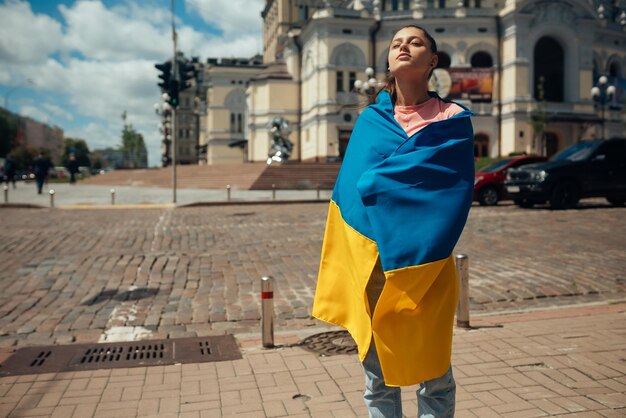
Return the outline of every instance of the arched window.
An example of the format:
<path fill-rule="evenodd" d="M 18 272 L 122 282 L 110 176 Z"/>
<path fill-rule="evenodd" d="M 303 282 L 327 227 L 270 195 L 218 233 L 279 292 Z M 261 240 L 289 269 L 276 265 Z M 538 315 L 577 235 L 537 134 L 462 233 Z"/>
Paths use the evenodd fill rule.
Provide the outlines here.
<path fill-rule="evenodd" d="M 450 68 L 451 63 L 451 59 L 449 55 L 447 53 L 440 51 L 437 52 L 438 57 L 438 61 L 437 68 Z"/>
<path fill-rule="evenodd" d="M 479 133 L 474 136 L 474 157 L 488 157 L 489 153 L 489 137 L 485 134 Z"/>
<path fill-rule="evenodd" d="M 620 77 L 621 75 L 621 69 L 619 63 L 615 61 L 614 61 L 609 64 L 608 73 L 609 77 Z"/>
<path fill-rule="evenodd" d="M 493 66 L 493 60 L 490 54 L 486 52 L 482 51 L 478 51 L 472 55 L 470 62 L 473 68 L 489 68 Z"/>
<path fill-rule="evenodd" d="M 534 98 L 538 100 L 544 100 L 552 102 L 564 102 L 564 51 L 559 42 L 552 38 L 546 36 L 539 39 L 534 48 Z"/>

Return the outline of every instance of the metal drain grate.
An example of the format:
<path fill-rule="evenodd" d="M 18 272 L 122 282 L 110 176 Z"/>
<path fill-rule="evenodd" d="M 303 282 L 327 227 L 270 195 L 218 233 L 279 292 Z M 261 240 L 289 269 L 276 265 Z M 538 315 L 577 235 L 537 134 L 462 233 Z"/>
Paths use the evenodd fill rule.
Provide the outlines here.
<path fill-rule="evenodd" d="M 303 348 L 321 355 L 330 356 L 340 354 L 355 354 L 358 352 L 356 344 L 350 335 L 347 331 L 331 331 L 313 335 L 306 338 L 299 344 Z"/>
<path fill-rule="evenodd" d="M 201 337 L 166 340 L 155 340 L 140 342 L 127 342 L 96 344 L 79 344 L 60 346 L 30 347 L 20 348 L 0 366 L 0 376 L 47 373 L 54 372 L 122 368 L 189 363 L 209 362 L 233 360 L 242 358 L 238 345 L 232 335 L 220 335 L 222 336 Z"/>

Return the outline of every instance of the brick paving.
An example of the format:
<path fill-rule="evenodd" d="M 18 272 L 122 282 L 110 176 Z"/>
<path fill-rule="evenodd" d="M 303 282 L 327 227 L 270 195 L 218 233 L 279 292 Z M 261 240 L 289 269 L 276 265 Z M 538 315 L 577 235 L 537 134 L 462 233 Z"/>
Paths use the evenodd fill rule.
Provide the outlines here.
<path fill-rule="evenodd" d="M 321 357 L 289 343 L 298 339 L 293 337 L 280 339 L 284 345 L 276 349 L 260 349 L 258 340 L 242 340 L 244 358 L 236 361 L 18 376 L 0 378 L 0 416 L 14 417 L 33 416 L 74 417 L 225 417 L 354 417 L 367 415 L 362 399 L 363 374 L 356 354 Z M 626 349 L 626 304 L 605 304 L 519 314 L 483 316 L 475 321 L 474 330 L 455 330 L 453 357 L 454 372 L 457 382 L 457 417 L 540 417 L 551 416 L 574 417 L 623 417 L 626 413 L 626 367 L 623 356 Z M 406 417 L 417 416 L 416 387 L 405 387 L 403 391 L 403 411 Z"/>
<path fill-rule="evenodd" d="M 259 333 L 260 304 L 259 279 L 268 273 L 276 278 L 275 303 L 277 337 L 290 343 L 326 327 L 309 317 L 327 207 L 326 203 L 308 204 L 224 206 L 185 208 L 71 210 L 3 208 L 0 212 L 0 348 L 0 361 L 18 346 L 211 335 L 232 332 L 246 348 L 243 361 L 0 378 L 0 416 L 223 416 L 362 416 L 362 373 L 355 356 L 321 358 L 295 347 L 264 351 L 248 341 Z M 624 416 L 626 404 L 624 303 L 625 299 L 626 227 L 623 210 L 593 199 L 570 211 L 524 210 L 508 204 L 493 208 L 474 207 L 456 251 L 469 254 L 472 324 L 486 325 L 476 331 L 456 331 L 454 362 L 459 385 L 459 416 Z M 415 417 L 415 402 L 407 400 L 405 413 Z M 492 316 L 522 310 L 523 315 Z M 600 303 L 600 308 L 587 308 L 589 302 Z M 580 305 L 573 311 L 564 305 Z M 491 325 L 504 322 L 502 329 Z M 538 308 L 551 310 L 529 313 Z"/>

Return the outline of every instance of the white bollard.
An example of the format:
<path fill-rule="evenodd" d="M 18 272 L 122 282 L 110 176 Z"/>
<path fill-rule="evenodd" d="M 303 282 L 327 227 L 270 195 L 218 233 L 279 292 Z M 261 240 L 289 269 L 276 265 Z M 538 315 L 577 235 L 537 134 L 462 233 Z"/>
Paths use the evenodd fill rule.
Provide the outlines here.
<path fill-rule="evenodd" d="M 52 189 L 49 190 L 50 200 L 50 207 L 54 207 L 54 203 L 55 191 Z"/>
<path fill-rule="evenodd" d="M 227 201 L 230 201 L 231 199 L 231 186 L 229 185 L 226 186 L 227 194 Z"/>
<path fill-rule="evenodd" d="M 115 189 L 111 188 L 113 189 L 110 189 L 111 197 L 111 205 L 115 205 Z"/>

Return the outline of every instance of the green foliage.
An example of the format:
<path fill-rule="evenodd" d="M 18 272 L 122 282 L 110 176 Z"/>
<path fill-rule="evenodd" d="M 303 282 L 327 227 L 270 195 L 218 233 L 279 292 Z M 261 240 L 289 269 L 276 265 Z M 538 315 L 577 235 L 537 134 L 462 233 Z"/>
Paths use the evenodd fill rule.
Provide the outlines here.
<path fill-rule="evenodd" d="M 126 112 L 124 111 L 122 118 L 124 122 L 124 127 L 122 133 L 122 143 L 120 149 L 124 155 L 124 166 L 130 168 L 147 167 L 147 151 L 143 136 L 134 129 L 134 127 L 126 122 L 127 118 Z"/>
<path fill-rule="evenodd" d="M 74 154 L 79 167 L 80 166 L 91 166 L 91 162 L 89 156 L 90 152 L 87 144 L 84 139 L 64 138 L 64 152 L 62 158 L 62 165 L 67 166 L 69 159 L 70 154 Z"/>
<path fill-rule="evenodd" d="M 0 156 L 3 157 L 10 153 L 14 145 L 17 131 L 17 123 L 15 118 L 4 112 L 0 112 Z"/>
<path fill-rule="evenodd" d="M 38 150 L 32 147 L 23 146 L 19 146 L 12 149 L 11 155 L 16 164 L 16 169 L 19 171 L 25 171 L 30 169 L 32 165 L 33 160 L 38 154 Z"/>
<path fill-rule="evenodd" d="M 477 171 L 483 167 L 484 167 L 498 160 L 499 160 L 499 158 L 485 157 L 475 158 L 475 171 Z"/>

